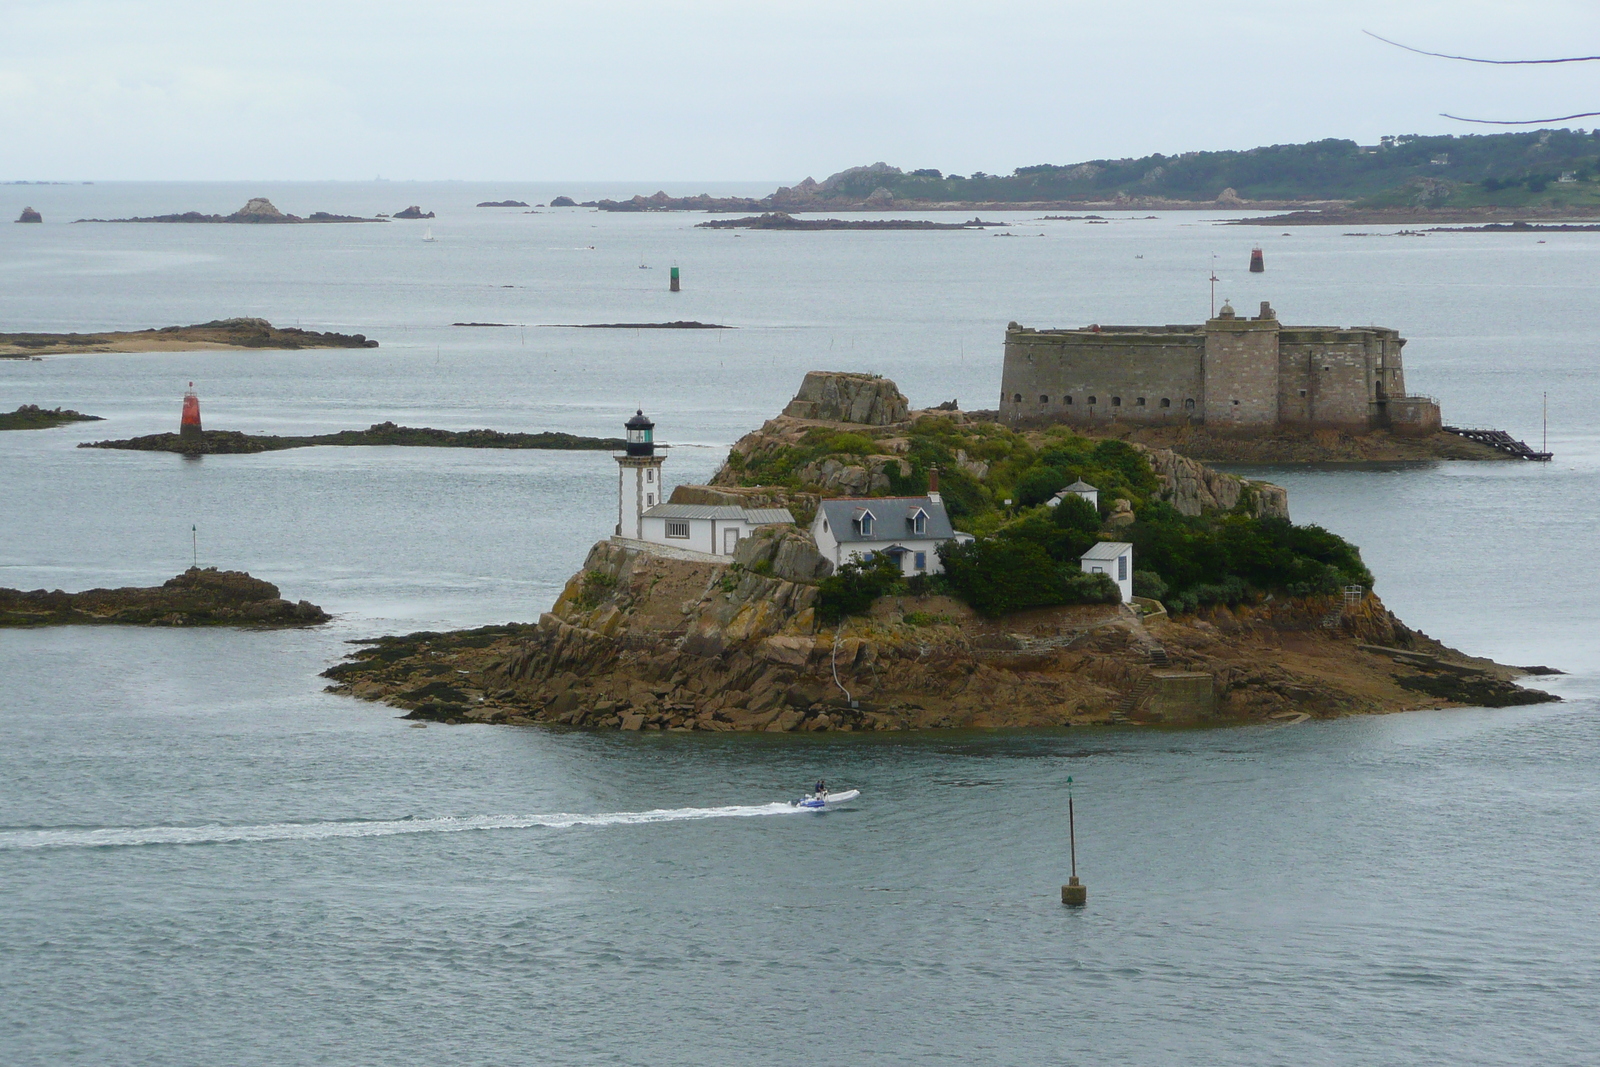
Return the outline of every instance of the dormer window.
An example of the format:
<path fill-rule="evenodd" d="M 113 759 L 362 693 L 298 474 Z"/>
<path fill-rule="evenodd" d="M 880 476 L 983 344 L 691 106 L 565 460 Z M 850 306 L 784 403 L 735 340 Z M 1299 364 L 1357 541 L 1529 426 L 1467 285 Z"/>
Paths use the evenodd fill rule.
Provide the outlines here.
<path fill-rule="evenodd" d="M 859 536 L 866 537 L 872 537 L 875 517 L 869 510 L 859 508 L 853 519 L 853 523 Z"/>
<path fill-rule="evenodd" d="M 926 535 L 927 515 L 925 511 L 919 508 L 913 511 L 907 518 L 907 522 L 913 534 L 920 536 Z"/>

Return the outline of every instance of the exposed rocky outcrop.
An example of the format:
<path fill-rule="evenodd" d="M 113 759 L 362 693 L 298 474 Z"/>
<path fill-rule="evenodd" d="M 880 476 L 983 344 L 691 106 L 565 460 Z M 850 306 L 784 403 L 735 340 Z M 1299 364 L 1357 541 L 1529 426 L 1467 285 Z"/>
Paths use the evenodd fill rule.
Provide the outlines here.
<path fill-rule="evenodd" d="M 1182 514 L 1194 516 L 1208 510 L 1232 510 L 1243 498 L 1251 514 L 1257 517 L 1289 518 L 1287 490 L 1270 483 L 1245 479 L 1218 471 L 1166 449 L 1151 448 L 1135 443 L 1134 447 L 1147 459 L 1161 484 L 1156 497 L 1169 503 Z"/>
<path fill-rule="evenodd" d="M 321 624 L 331 617 L 319 607 L 304 600 L 294 603 L 280 597 L 278 587 L 242 572 L 193 567 L 156 588 L 93 589 L 81 592 L 0 589 L 0 626 L 21 627 L 69 624 L 112 624 L 178 626 L 212 625 L 297 626 Z"/>
<path fill-rule="evenodd" d="M 976 218 L 966 222 L 954 223 L 940 223 L 927 220 L 907 219 L 798 219 L 785 212 L 771 212 L 755 216 L 731 219 L 719 219 L 697 224 L 697 228 L 806 231 L 831 230 L 967 230 L 1009 226 L 1009 223 L 986 221 Z M 869 200 L 868 205 L 874 207 L 885 206 L 886 202 Z"/>
<path fill-rule="evenodd" d="M 528 203 L 515 200 L 504 200 L 500 201 L 481 202 L 476 205 L 478 207 L 512 207 L 525 208 L 530 207 Z"/>
<path fill-rule="evenodd" d="M 553 198 L 549 203 L 549 207 L 574 207 L 578 206 L 577 202 L 572 198 L 564 195 Z"/>
<path fill-rule="evenodd" d="M 44 409 L 37 405 L 23 404 L 12 412 L 0 413 L 0 431 L 50 428 L 75 422 L 88 421 L 104 421 L 102 417 L 84 414 L 73 410 L 60 408 Z"/>
<path fill-rule="evenodd" d="M 373 425 L 365 431 L 350 430 L 329 434 L 301 436 L 253 435 L 237 431 L 205 430 L 192 434 L 164 433 L 127 439 L 79 443 L 80 448 L 170 452 L 191 455 L 220 454 L 248 454 L 316 446 L 380 446 L 578 450 L 618 450 L 627 443 L 621 438 L 589 438 L 559 432 L 507 433 L 485 429 L 454 431 L 396 426 L 392 421 Z"/>
<path fill-rule="evenodd" d="M 36 210 L 30 206 L 24 208 L 15 222 L 20 223 L 42 223 L 42 215 Z"/>
<path fill-rule="evenodd" d="M 207 348 L 303 349 L 310 348 L 377 348 L 380 343 L 361 334 L 350 335 L 295 328 L 280 328 L 261 318 L 238 317 L 185 326 L 171 326 L 158 329 L 81 334 L 34 333 L 18 334 L 0 334 L 0 357 L 75 352 L 117 352 L 172 351 Z"/>
<path fill-rule="evenodd" d="M 194 211 L 154 216 L 111 219 L 79 219 L 75 222 L 166 223 L 221 223 L 266 224 L 369 222 L 381 220 L 316 211 L 306 218 L 281 212 L 266 198 L 251 198 L 240 210 L 228 215 L 206 214 Z"/>
<path fill-rule="evenodd" d="M 785 409 L 784 414 L 794 418 L 843 422 L 880 426 L 903 422 L 909 417 L 909 403 L 892 381 L 870 374 L 814 371 L 807 373 L 797 394 Z"/>
<path fill-rule="evenodd" d="M 392 218 L 413 220 L 418 219 L 430 219 L 435 217 L 435 213 L 431 211 L 424 213 L 418 205 L 410 205 L 404 209 L 393 214 Z"/>
<path fill-rule="evenodd" d="M 395 704 L 414 718 L 453 722 L 551 723 L 617 729 L 801 731 L 1110 724 L 1125 721 L 1240 721 L 1290 713 L 1330 716 L 1464 703 L 1514 703 L 1554 698 L 1510 684 L 1519 671 L 1463 656 L 1401 625 L 1373 595 L 1351 605 L 1338 598 L 1279 598 L 1251 607 L 1209 609 L 1174 621 L 1158 614 L 1147 623 L 1125 607 L 1101 605 L 1035 609 L 990 622 L 948 597 L 888 597 L 836 628 L 817 623 L 815 582 L 826 568 L 805 534 L 790 528 L 748 539 L 731 563 L 668 559 L 631 542 L 601 541 L 539 624 L 378 640 L 327 672 L 334 691 Z"/>

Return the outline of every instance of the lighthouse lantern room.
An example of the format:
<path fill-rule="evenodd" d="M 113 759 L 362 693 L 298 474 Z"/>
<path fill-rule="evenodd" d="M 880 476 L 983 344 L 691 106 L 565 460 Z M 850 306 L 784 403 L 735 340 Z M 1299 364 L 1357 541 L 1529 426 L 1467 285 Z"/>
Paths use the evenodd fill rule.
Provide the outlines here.
<path fill-rule="evenodd" d="M 661 468 L 666 456 L 658 454 L 653 438 L 654 423 L 639 410 L 626 423 L 626 444 L 624 454 L 614 457 L 619 465 L 619 508 L 616 535 L 632 539 L 643 539 L 642 515 L 662 500 Z"/>

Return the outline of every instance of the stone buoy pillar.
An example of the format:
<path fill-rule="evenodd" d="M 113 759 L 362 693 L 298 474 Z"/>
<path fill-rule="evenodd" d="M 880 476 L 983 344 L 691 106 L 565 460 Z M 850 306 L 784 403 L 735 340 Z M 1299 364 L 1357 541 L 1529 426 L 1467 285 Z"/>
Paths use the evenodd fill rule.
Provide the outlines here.
<path fill-rule="evenodd" d="M 180 437 L 186 439 L 198 439 L 202 433 L 202 427 L 198 397 L 194 390 L 194 383 L 190 381 L 188 390 L 184 394 L 182 413 L 180 423 Z"/>
<path fill-rule="evenodd" d="M 1260 273 L 1264 272 L 1264 259 L 1263 250 L 1259 247 L 1254 247 L 1251 253 L 1249 268 L 1249 272 L 1254 273 Z"/>
<path fill-rule="evenodd" d="M 669 292 L 680 292 L 680 268 L 673 265 L 670 269 Z"/>
<path fill-rule="evenodd" d="M 1069 775 L 1067 780 L 1069 795 L 1069 842 L 1071 870 L 1069 882 L 1061 887 L 1061 897 L 1063 905 L 1075 907 L 1085 906 L 1087 898 L 1087 887 L 1081 884 L 1076 874 L 1075 847 L 1075 817 L 1072 794 L 1072 779 Z"/>

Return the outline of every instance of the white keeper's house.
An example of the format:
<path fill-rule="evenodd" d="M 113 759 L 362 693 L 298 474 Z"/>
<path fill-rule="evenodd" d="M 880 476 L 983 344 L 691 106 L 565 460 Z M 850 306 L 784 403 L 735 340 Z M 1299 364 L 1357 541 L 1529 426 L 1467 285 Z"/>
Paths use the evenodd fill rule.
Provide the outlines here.
<path fill-rule="evenodd" d="M 667 494 L 662 481 L 662 466 L 666 457 L 656 450 L 668 447 L 653 442 L 654 423 L 640 411 L 626 422 L 626 446 L 623 454 L 614 456 L 619 465 L 618 521 L 614 532 L 618 537 L 717 556 L 732 556 L 738 541 L 764 525 L 794 523 L 793 515 L 786 509 L 751 509 L 732 506 L 713 506 L 664 503 Z"/>
<path fill-rule="evenodd" d="M 972 541 L 972 535 L 954 531 L 938 490 L 937 472 L 930 472 L 930 493 L 922 497 L 835 498 L 821 500 L 810 530 L 821 554 L 837 566 L 873 555 L 886 554 L 896 559 L 904 575 L 942 573 L 943 567 L 937 553 L 938 546 L 951 540 Z"/>

